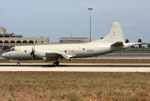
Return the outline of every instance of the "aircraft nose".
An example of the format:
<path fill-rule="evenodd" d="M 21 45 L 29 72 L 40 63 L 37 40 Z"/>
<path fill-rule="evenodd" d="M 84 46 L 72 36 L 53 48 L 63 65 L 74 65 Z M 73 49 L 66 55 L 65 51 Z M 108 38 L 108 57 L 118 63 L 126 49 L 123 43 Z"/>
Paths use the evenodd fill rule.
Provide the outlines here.
<path fill-rule="evenodd" d="M 5 58 L 7 58 L 7 53 L 2 53 L 2 57 Z"/>

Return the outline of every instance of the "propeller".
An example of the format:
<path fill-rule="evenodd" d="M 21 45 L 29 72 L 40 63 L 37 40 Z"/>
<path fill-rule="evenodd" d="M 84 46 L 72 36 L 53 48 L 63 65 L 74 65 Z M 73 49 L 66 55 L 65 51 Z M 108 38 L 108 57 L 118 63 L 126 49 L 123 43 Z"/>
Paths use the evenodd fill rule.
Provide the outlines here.
<path fill-rule="evenodd" d="M 30 54 L 34 60 L 35 58 L 35 47 L 33 45 L 32 50 Z"/>

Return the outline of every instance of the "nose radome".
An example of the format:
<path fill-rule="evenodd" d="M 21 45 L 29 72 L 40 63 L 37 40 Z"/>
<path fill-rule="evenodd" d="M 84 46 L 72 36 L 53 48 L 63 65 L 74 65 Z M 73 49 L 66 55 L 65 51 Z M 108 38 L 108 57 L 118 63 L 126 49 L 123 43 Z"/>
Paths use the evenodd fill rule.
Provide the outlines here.
<path fill-rule="evenodd" d="M 2 53 L 2 57 L 5 58 L 6 58 L 6 53 Z"/>

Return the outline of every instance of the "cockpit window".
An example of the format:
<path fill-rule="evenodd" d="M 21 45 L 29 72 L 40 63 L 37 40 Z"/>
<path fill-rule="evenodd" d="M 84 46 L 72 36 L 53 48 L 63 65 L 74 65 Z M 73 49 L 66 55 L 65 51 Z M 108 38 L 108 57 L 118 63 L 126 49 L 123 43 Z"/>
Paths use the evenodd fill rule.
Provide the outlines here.
<path fill-rule="evenodd" d="M 9 51 L 15 51 L 17 50 L 13 47 L 11 47 Z"/>
<path fill-rule="evenodd" d="M 3 51 L 7 52 L 11 51 L 15 51 L 17 50 L 13 47 L 6 49 Z"/>
<path fill-rule="evenodd" d="M 11 50 L 9 51 L 14 51 L 14 47 L 13 47 L 9 49 Z"/>

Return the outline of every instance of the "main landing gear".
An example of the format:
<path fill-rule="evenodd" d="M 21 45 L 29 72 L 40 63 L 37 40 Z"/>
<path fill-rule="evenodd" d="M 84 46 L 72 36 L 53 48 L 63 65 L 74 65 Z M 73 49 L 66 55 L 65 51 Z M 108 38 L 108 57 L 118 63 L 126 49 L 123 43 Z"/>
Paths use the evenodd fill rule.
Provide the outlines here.
<path fill-rule="evenodd" d="M 17 61 L 17 66 L 20 66 L 21 65 L 20 61 Z"/>
<path fill-rule="evenodd" d="M 59 66 L 59 61 L 57 60 L 58 61 L 53 62 L 53 66 Z"/>

